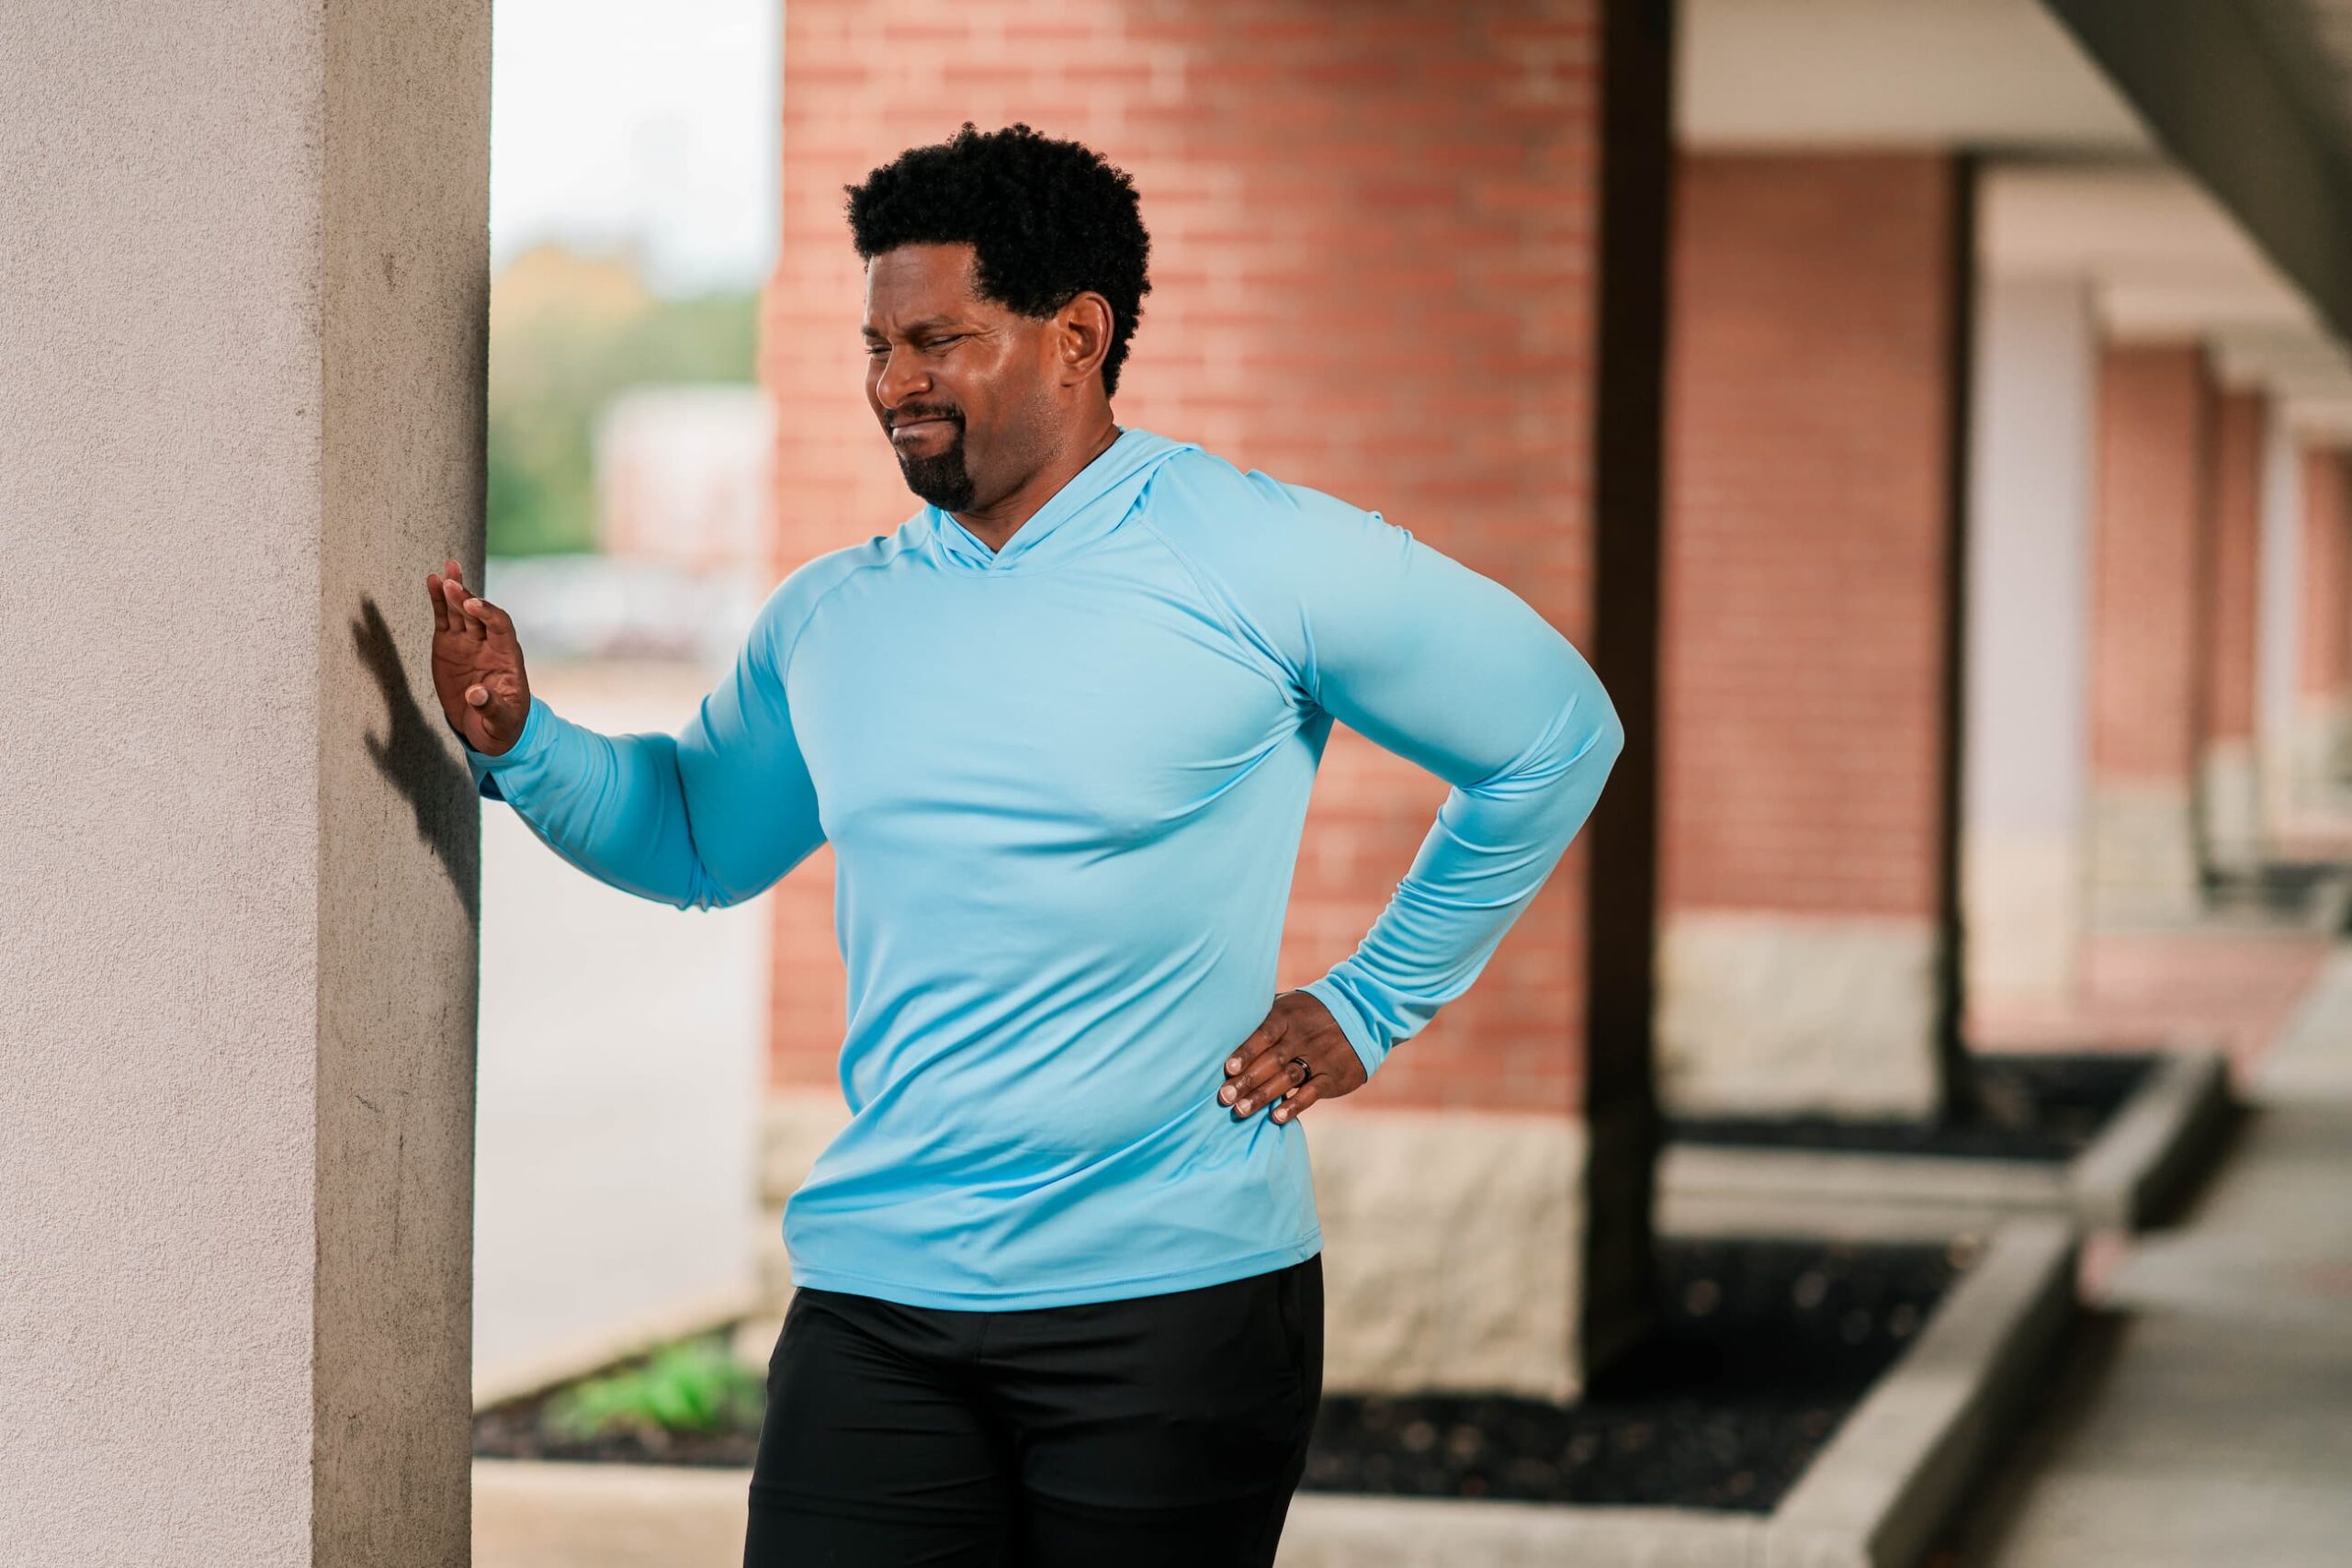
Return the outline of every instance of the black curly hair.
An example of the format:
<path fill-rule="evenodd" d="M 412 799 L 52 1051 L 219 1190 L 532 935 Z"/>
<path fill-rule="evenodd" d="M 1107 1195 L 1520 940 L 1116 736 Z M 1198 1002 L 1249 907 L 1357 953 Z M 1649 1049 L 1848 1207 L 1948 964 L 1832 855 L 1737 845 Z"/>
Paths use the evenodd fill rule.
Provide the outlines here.
<path fill-rule="evenodd" d="M 944 143 L 910 148 L 847 190 L 848 219 L 856 252 L 865 260 L 909 243 L 971 243 L 975 248 L 978 292 L 1024 317 L 1048 317 L 1083 290 L 1100 292 L 1113 308 L 1112 339 L 1102 367 L 1105 395 L 1114 394 L 1147 293 L 1148 241 L 1130 176 L 1080 142 L 1047 138 L 1023 122 L 982 133 L 969 120 Z"/>

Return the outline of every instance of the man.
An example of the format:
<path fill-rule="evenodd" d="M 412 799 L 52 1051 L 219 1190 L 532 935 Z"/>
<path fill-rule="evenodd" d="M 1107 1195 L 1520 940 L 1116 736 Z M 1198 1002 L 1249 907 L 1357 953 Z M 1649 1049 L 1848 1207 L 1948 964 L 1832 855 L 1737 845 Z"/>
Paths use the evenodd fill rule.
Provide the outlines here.
<path fill-rule="evenodd" d="M 1320 1393 L 1321 1246 L 1301 1114 L 1362 1086 L 1387 1052 L 1470 985 L 1588 815 L 1623 740 L 1616 716 L 1584 659 L 1521 599 L 1370 513 L 1113 420 L 1112 405 L 1147 290 L 1148 239 L 1129 178 L 1079 144 L 968 126 L 945 144 L 910 150 L 850 190 L 849 226 L 865 267 L 866 399 L 923 509 L 894 532 L 817 557 L 769 598 L 735 667 L 676 735 L 600 736 L 531 696 L 510 620 L 447 571 L 432 574 L 436 689 L 486 795 L 507 800 L 554 850 L 605 882 L 686 908 L 748 899 L 831 841 L 849 1013 L 839 1071 L 852 1116 L 788 1205 L 784 1230 L 797 1286 L 769 1370 L 770 1404 L 752 1479 L 745 1564 L 1220 1568 L 1272 1562 Z M 1274 994 L 1277 949 L 1308 792 L 1335 718 L 1453 784 L 1408 875 L 1355 953 L 1302 989 Z"/>

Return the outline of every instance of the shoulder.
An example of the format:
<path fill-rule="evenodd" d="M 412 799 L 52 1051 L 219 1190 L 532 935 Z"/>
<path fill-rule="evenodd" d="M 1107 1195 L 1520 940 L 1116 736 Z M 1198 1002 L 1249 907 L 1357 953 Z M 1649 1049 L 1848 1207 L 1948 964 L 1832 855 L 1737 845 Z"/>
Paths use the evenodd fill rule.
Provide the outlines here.
<path fill-rule="evenodd" d="M 1370 549 L 1400 548 L 1411 536 L 1374 512 L 1312 486 L 1280 479 L 1260 469 L 1243 470 L 1221 457 L 1195 447 L 1170 458 L 1151 483 L 1147 517 L 1170 546 L 1210 568 L 1263 571 L 1306 567 Z"/>
<path fill-rule="evenodd" d="M 769 593 L 755 619 L 753 636 L 780 668 L 793 646 L 833 591 L 864 572 L 887 569 L 912 554 L 921 514 L 897 530 L 819 554 L 792 570 Z"/>

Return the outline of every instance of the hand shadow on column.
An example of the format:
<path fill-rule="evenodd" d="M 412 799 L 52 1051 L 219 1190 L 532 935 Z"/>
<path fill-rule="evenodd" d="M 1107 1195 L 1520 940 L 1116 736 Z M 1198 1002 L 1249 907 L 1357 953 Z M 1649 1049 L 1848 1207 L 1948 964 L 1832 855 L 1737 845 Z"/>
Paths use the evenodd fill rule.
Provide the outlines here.
<path fill-rule="evenodd" d="M 469 829 L 466 818 L 479 812 L 471 772 L 449 753 L 442 738 L 447 727 L 432 721 L 412 694 L 395 639 L 375 598 L 363 594 L 361 615 L 350 623 L 356 649 L 382 693 L 390 716 L 390 734 L 380 739 L 371 731 L 366 740 L 379 771 L 408 802 L 414 816 L 417 833 L 438 860 L 463 903 L 469 924 L 479 929 L 479 838 Z"/>

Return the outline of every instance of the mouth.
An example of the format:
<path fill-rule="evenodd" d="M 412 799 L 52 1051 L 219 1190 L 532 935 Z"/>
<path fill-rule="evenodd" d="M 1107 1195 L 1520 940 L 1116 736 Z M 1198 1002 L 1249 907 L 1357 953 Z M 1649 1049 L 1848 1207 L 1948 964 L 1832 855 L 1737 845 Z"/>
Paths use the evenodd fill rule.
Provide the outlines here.
<path fill-rule="evenodd" d="M 947 432 L 955 427 L 956 422 L 950 419 L 934 417 L 896 421 L 889 428 L 889 437 L 894 444 L 902 444 L 910 440 L 920 440 L 931 434 Z"/>

